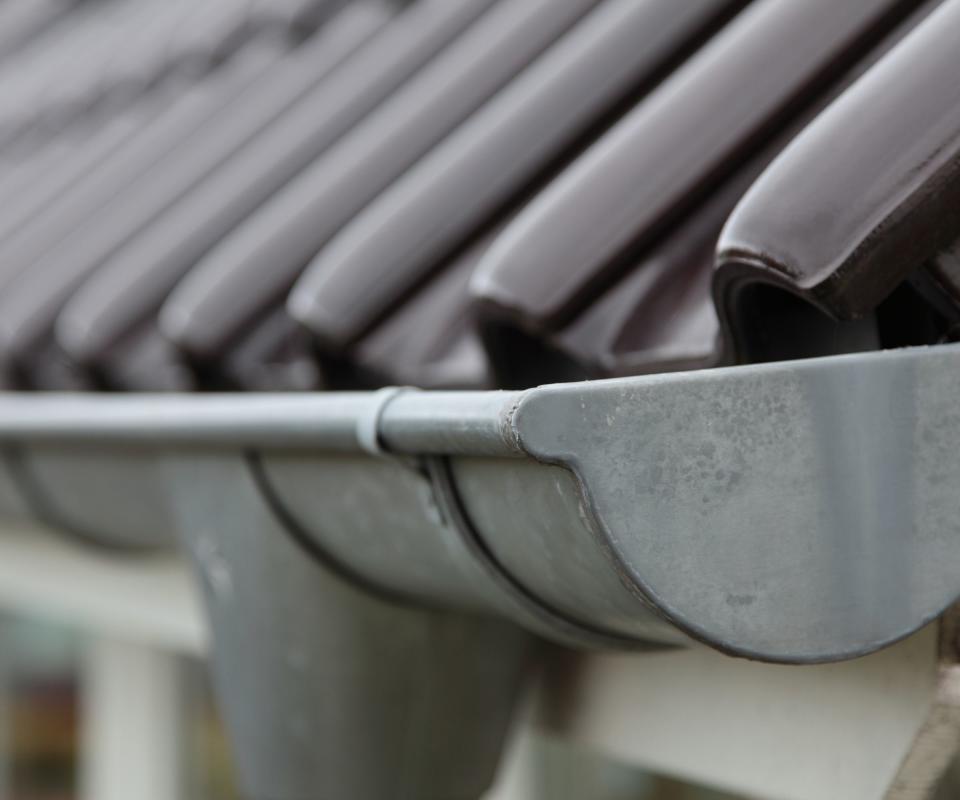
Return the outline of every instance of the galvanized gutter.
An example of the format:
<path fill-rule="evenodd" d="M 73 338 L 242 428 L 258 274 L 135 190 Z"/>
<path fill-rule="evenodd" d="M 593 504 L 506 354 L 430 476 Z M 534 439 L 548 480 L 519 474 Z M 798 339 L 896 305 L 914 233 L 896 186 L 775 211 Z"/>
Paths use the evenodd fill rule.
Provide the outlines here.
<path fill-rule="evenodd" d="M 183 545 L 201 577 L 214 633 L 213 666 L 245 788 L 257 799 L 412 797 L 478 798 L 488 785 L 538 639 L 597 649 L 705 644 L 731 654 L 775 662 L 806 663 L 851 658 L 899 640 L 940 614 L 958 595 L 960 435 L 955 399 L 960 391 L 960 346 L 951 345 L 684 373 L 548 386 L 521 392 L 422 392 L 411 390 L 311 395 L 182 396 L 0 395 L 0 433 L 6 469 L 0 492 L 11 513 L 24 511 L 112 545 Z"/>
<path fill-rule="evenodd" d="M 340 542 L 334 520 L 351 512 L 346 497 L 324 496 L 328 469 L 350 472 L 358 487 L 374 477 L 396 501 L 407 500 L 425 516 L 408 534 L 417 554 L 442 569 L 449 554 L 425 547 L 428 510 L 411 496 L 456 495 L 500 566 L 542 602 L 617 640 L 677 640 L 674 627 L 719 649 L 764 660 L 800 662 L 848 658 L 897 640 L 940 612 L 959 590 L 945 565 L 952 517 L 960 504 L 948 489 L 953 459 L 936 457 L 950 452 L 959 348 L 944 346 L 675 374 L 549 386 L 521 392 L 419 392 L 411 390 L 310 395 L 186 396 L 7 395 L 0 398 L 0 435 L 42 483 L 45 470 L 82 469 L 86 452 L 95 462 L 149 457 L 145 463 L 194 458 L 197 451 L 258 460 L 288 509 L 312 528 L 313 518 L 324 517 L 324 531 L 311 531 L 320 546 L 350 561 L 365 535 L 372 552 L 399 522 L 396 507 L 370 507 L 371 524 Z M 379 570 L 358 563 L 351 566 L 390 591 L 501 611 L 495 599 L 464 586 L 451 593 L 408 579 L 398 562 Z M 46 492 L 68 496 L 72 487 L 49 484 Z M 96 510 L 109 523 L 109 506 Z"/>

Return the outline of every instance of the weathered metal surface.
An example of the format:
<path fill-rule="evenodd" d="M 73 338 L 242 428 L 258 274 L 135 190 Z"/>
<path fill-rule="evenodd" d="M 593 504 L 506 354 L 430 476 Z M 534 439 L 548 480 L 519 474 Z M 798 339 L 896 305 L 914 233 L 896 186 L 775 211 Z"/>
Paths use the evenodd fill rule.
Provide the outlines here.
<path fill-rule="evenodd" d="M 954 435 L 955 347 L 854 356 L 538 389 L 523 398 L 513 421 L 522 447 L 539 460 L 564 464 L 577 474 L 613 575 L 621 577 L 661 614 L 689 634 L 725 651 L 762 659 L 802 662 L 844 658 L 872 650 L 903 636 L 950 605 L 959 588 L 949 575 L 959 510 L 953 490 L 960 468 L 946 453 Z M 570 561 L 550 560 L 553 569 L 567 567 Z"/>
<path fill-rule="evenodd" d="M 86 468 L 136 445 L 158 452 L 255 452 L 275 500 L 319 548 L 362 579 L 394 594 L 500 614 L 556 640 L 594 646 L 683 643 L 690 636 L 721 650 L 763 660 L 803 663 L 848 658 L 890 644 L 939 614 L 960 591 L 952 571 L 960 504 L 954 490 L 960 469 L 948 455 L 958 442 L 952 401 L 960 387 L 957 346 L 944 346 L 676 374 L 544 387 L 520 393 L 418 392 L 242 397 L 3 397 L 0 401 L 0 439 L 42 454 L 51 486 L 68 493 L 86 464 L 77 441 L 98 445 Z M 125 519 L 122 510 L 77 496 L 74 520 L 89 528 L 98 515 L 109 532 Z"/>

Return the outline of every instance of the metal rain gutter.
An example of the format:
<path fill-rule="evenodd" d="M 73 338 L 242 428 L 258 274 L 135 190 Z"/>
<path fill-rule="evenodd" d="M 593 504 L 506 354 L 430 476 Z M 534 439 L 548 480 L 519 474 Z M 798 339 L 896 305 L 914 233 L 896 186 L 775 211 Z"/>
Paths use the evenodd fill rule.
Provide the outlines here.
<path fill-rule="evenodd" d="M 611 648 L 686 645 L 695 640 L 727 653 L 773 662 L 806 663 L 852 658 L 901 639 L 941 613 L 960 592 L 953 566 L 960 555 L 958 481 L 960 346 L 943 346 L 551 386 L 519 392 L 422 392 L 413 390 L 305 395 L 98 396 L 94 395 L 0 395 L 0 433 L 6 470 L 0 496 L 26 500 L 38 516 L 113 544 L 183 544 L 202 578 L 215 634 L 214 667 L 245 781 L 255 797 L 301 797 L 325 787 L 335 797 L 393 797 L 396 786 L 436 786 L 432 770 L 411 778 L 404 759 L 369 772 L 353 734 L 371 746 L 410 741 L 398 704 L 429 716 L 417 745 L 432 757 L 472 752 L 470 792 L 450 789 L 449 797 L 478 796 L 490 779 L 535 636 L 578 647 Z"/>
<path fill-rule="evenodd" d="M 586 625 L 626 639 L 658 639 L 673 625 L 719 649 L 765 660 L 799 662 L 849 658 L 900 638 L 937 614 L 956 594 L 942 566 L 916 563 L 931 537 L 945 547 L 938 529 L 958 503 L 938 488 L 950 482 L 950 461 L 934 458 L 950 449 L 955 366 L 960 346 L 950 345 L 682 373 L 548 386 L 520 392 L 421 392 L 405 389 L 301 395 L 114 396 L 13 394 L 0 396 L 0 438 L 34 468 L 95 451 L 102 459 L 154 452 L 156 462 L 197 458 L 197 452 L 257 459 L 296 516 L 310 520 L 323 504 L 324 531 L 315 532 L 319 546 L 342 552 L 330 522 L 350 498 L 325 497 L 321 480 L 302 493 L 295 489 L 300 476 L 325 477 L 323 467 L 354 471 L 358 484 L 376 479 L 397 496 L 428 488 L 434 499 L 453 491 L 495 560 L 520 583 Z M 403 564 L 394 563 L 375 580 L 393 591 L 461 602 L 477 593 L 465 585 L 449 596 L 404 577 Z M 395 505 L 366 535 L 377 539 L 399 524 Z M 436 550 L 437 565 L 451 556 Z"/>

